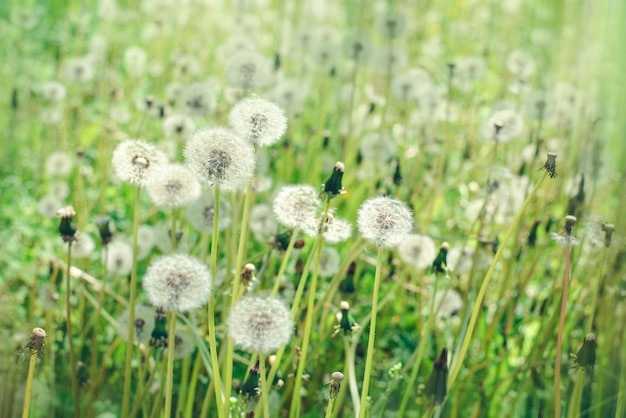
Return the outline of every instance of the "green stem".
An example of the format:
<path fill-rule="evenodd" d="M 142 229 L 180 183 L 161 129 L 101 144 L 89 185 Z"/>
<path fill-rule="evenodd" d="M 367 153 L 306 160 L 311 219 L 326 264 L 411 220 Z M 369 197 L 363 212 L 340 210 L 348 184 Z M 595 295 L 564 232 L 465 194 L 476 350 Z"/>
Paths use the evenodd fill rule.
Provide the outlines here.
<path fill-rule="evenodd" d="M 276 276 L 271 295 L 275 296 L 278 292 L 282 278 L 286 270 L 287 265 L 289 261 L 291 254 L 297 240 L 299 229 L 295 228 L 292 232 L 288 246 L 284 253 L 282 261 L 277 275 Z"/>
<path fill-rule="evenodd" d="M 570 260 L 571 248 L 568 242 L 566 243 L 565 256 L 565 268 L 563 290 L 561 300 L 561 305 L 557 343 L 556 355 L 554 371 L 554 414 L 555 418 L 561 418 L 561 393 L 560 386 L 561 364 L 562 344 L 565 322 L 566 307 L 567 303 L 570 274 Z"/>
<path fill-rule="evenodd" d="M 176 311 L 172 311 L 171 314 L 168 336 L 168 349 L 167 364 L 165 396 L 164 418 L 171 418 L 173 382 L 173 366 L 175 343 L 175 332 L 176 318 L 177 314 Z"/>
<path fill-rule="evenodd" d="M 355 361 L 355 353 L 351 349 L 351 347 L 356 347 L 356 345 L 350 344 L 348 336 L 344 336 L 344 341 L 345 359 L 347 371 L 349 388 L 351 397 L 353 402 L 353 406 L 355 417 L 358 417 L 358 413 L 360 409 L 360 401 L 358 389 L 358 385 L 356 380 Z"/>
<path fill-rule="evenodd" d="M 133 213 L 133 256 L 131 274 L 129 302 L 129 324 L 134 324 L 135 318 L 135 311 L 137 279 L 137 264 L 138 242 L 139 208 L 140 186 L 136 186 L 134 194 Z M 129 325 L 128 332 L 125 358 L 124 375 L 124 383 L 122 409 L 121 414 L 122 418 L 127 418 L 128 416 L 131 385 L 131 368 L 132 354 L 134 343 L 134 327 Z"/>
<path fill-rule="evenodd" d="M 30 403 L 32 391 L 32 386 L 36 361 L 39 350 L 35 349 L 31 350 L 29 365 L 25 396 L 24 401 L 24 405 L 22 417 L 24 418 L 28 418 L 29 414 Z"/>
<path fill-rule="evenodd" d="M 469 324 L 450 374 L 448 383 L 448 387 L 451 388 L 455 382 L 459 374 L 473 334 L 488 286 L 495 270 L 495 267 L 499 261 L 513 232 L 517 227 L 526 209 L 536 194 L 539 188 L 549 173 L 545 170 L 526 199 L 509 228 L 484 278 L 473 306 Z"/>
<path fill-rule="evenodd" d="M 375 333 L 377 314 L 378 299 L 381 275 L 383 248 L 379 246 L 378 251 L 375 276 L 374 283 L 374 287 L 372 297 L 372 308 L 370 328 L 368 342 L 365 371 L 360 401 L 359 418 L 364 418 L 367 407 L 367 401 L 373 360 L 373 356 L 375 341 Z"/>
<path fill-rule="evenodd" d="M 265 366 L 266 359 L 264 353 L 259 353 L 260 376 L 261 388 L 261 401 L 263 408 L 264 418 L 270 418 L 269 407 L 269 402 L 268 398 L 269 394 L 269 383 L 266 378 L 266 364 Z"/>
<path fill-rule="evenodd" d="M 247 234 L 249 213 L 252 193 L 251 186 L 252 182 L 248 181 L 247 188 L 244 200 L 244 204 L 239 241 L 238 246 L 237 257 L 235 265 L 231 303 L 231 309 L 239 298 L 239 291 L 241 275 Z M 224 413 L 229 414 L 230 406 L 230 398 L 232 387 L 233 354 L 234 348 L 232 339 L 228 338 L 225 366 L 224 389 L 225 393 L 224 400 L 225 398 Z"/>
<path fill-rule="evenodd" d="M 79 393 L 77 377 L 77 367 L 71 322 L 70 289 L 70 284 L 71 274 L 70 276 L 72 257 L 72 242 L 68 242 L 67 259 L 66 286 L 65 304 L 66 306 L 66 324 L 67 336 L 69 344 L 69 352 L 71 371 L 71 379 L 73 398 L 73 416 L 77 418 L 80 416 Z"/>

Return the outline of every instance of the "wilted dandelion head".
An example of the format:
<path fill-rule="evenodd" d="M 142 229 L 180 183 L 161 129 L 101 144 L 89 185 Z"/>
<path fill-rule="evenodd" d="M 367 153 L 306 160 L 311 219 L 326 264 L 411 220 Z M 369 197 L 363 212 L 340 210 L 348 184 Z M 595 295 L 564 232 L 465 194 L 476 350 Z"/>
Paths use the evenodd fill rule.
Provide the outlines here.
<path fill-rule="evenodd" d="M 201 186 L 192 172 L 185 166 L 178 164 L 169 164 L 158 167 L 153 176 L 151 176 L 146 186 L 150 198 L 157 207 L 169 209 L 185 205 L 194 201 L 200 196 L 201 190 Z"/>
<path fill-rule="evenodd" d="M 312 187 L 307 185 L 290 185 L 281 188 L 274 199 L 273 204 L 273 210 L 279 223 L 289 228 L 298 228 L 308 235 L 312 236 L 316 236 L 318 232 L 319 222 L 318 214 L 321 204 L 319 197 L 319 193 Z"/>
<path fill-rule="evenodd" d="M 429 236 L 418 234 L 410 234 L 405 236 L 403 240 L 397 245 L 398 254 L 401 260 L 408 265 L 413 267 L 418 270 L 424 269 L 431 265 L 437 256 L 437 249 L 433 240 Z"/>
<path fill-rule="evenodd" d="M 251 97 L 243 100 L 237 103 L 231 111 L 229 117 L 230 123 L 233 129 L 244 138 L 246 138 L 251 144 L 263 147 L 271 145 L 280 140 L 287 127 L 287 120 L 282 109 L 275 104 L 261 98 Z"/>
<path fill-rule="evenodd" d="M 154 146 L 142 140 L 125 140 L 119 144 L 113 152 L 112 161 L 113 167 L 118 178 L 123 181 L 140 186 L 145 186 L 149 178 L 160 165 L 166 164 L 167 160 L 165 155 Z"/>
<path fill-rule="evenodd" d="M 45 170 L 46 174 L 52 177 L 67 177 L 71 172 L 74 165 L 74 159 L 72 155 L 68 152 L 62 151 L 57 151 L 50 154 L 47 158 L 45 164 Z"/>
<path fill-rule="evenodd" d="M 114 277 L 119 277 L 128 275 L 130 273 L 132 266 L 132 255 L 133 251 L 130 245 L 122 241 L 113 241 L 107 245 L 107 249 L 105 253 L 106 257 L 104 261 L 109 276 Z"/>
<path fill-rule="evenodd" d="M 165 136 L 169 139 L 186 140 L 189 135 L 195 130 L 196 126 L 193 120 L 188 116 L 180 114 L 173 114 L 166 117 L 163 122 L 163 129 Z"/>
<path fill-rule="evenodd" d="M 253 146 L 230 130 L 219 128 L 206 128 L 195 133 L 187 142 L 184 152 L 184 157 L 189 168 L 200 178 L 210 185 L 219 185 L 224 191 L 234 191 L 242 189 L 253 176 L 256 163 Z"/>
<path fill-rule="evenodd" d="M 272 66 L 271 61 L 260 53 L 248 50 L 241 50 L 233 54 L 226 62 L 226 73 L 229 80 L 233 86 L 247 89 L 263 87 L 270 82 L 272 74 Z"/>
<path fill-rule="evenodd" d="M 517 137 L 521 134 L 524 127 L 524 123 L 522 118 L 516 110 L 508 109 L 504 109 L 494 112 L 483 126 L 482 132 L 484 137 L 489 139 L 493 139 L 499 142 L 507 142 Z"/>
<path fill-rule="evenodd" d="M 264 298 L 248 296 L 243 298 L 233 307 L 227 320 L 228 332 L 235 344 L 245 351 L 267 354 L 277 350 L 289 342 L 293 334 L 293 323 L 290 318 L 290 313 L 284 303 L 275 298 Z"/>
<path fill-rule="evenodd" d="M 198 308 L 206 303 L 209 297 L 211 289 L 211 276 L 208 268 L 197 259 L 184 255 L 177 254 L 160 257 L 151 263 L 143 279 L 143 286 L 149 300 L 154 306 L 163 308 L 167 311 L 176 311 L 183 312 Z"/>
<path fill-rule="evenodd" d="M 376 246 L 389 249 L 394 247 L 401 243 L 410 232 L 413 226 L 413 216 L 406 204 L 398 200 L 387 197 L 381 196 L 368 199 L 361 206 L 358 213 L 357 222 L 358 229 L 364 238 Z"/>
<path fill-rule="evenodd" d="M 196 200 L 187 207 L 186 215 L 189 222 L 196 230 L 209 232 L 213 230 L 213 226 L 215 213 L 215 206 L 214 193 L 210 192 L 205 192 Z M 221 231 L 228 227 L 232 221 L 230 214 L 230 206 L 226 200 L 222 199 L 219 204 L 219 209 L 218 230 Z"/>
<path fill-rule="evenodd" d="M 131 327 L 134 329 L 134 342 L 141 343 L 146 343 L 150 340 L 152 331 L 154 329 L 155 321 L 155 309 L 144 305 L 139 305 L 135 307 L 135 319 L 133 324 L 129 323 L 130 311 L 128 308 L 121 313 L 116 320 L 119 334 L 122 339 L 127 340 L 128 336 L 128 328 Z"/>

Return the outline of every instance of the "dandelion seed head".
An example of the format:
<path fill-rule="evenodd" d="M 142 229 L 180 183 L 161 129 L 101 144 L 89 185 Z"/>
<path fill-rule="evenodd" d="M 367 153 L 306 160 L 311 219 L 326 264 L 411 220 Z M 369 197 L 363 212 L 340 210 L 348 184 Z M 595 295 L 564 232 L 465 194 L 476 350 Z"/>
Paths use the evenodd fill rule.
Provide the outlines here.
<path fill-rule="evenodd" d="M 143 305 L 139 305 L 135 307 L 135 319 L 132 325 L 129 320 L 130 312 L 129 308 L 125 309 L 116 319 L 119 336 L 124 340 L 128 340 L 128 330 L 131 325 L 134 329 L 134 342 L 147 344 L 151 338 L 151 334 L 155 324 L 155 308 Z"/>
<path fill-rule="evenodd" d="M 109 277 L 121 277 L 126 276 L 131 272 L 132 264 L 132 255 L 133 251 L 131 246 L 125 242 L 117 240 L 108 244 L 107 249 L 105 253 L 106 257 L 104 261 Z"/>
<path fill-rule="evenodd" d="M 39 86 L 39 93 L 44 100 L 57 103 L 61 102 L 65 99 L 66 95 L 66 89 L 65 85 L 60 82 L 56 81 L 51 81 L 43 83 Z"/>
<path fill-rule="evenodd" d="M 537 64 L 534 58 L 528 52 L 523 50 L 518 49 L 511 52 L 507 57 L 506 61 L 506 65 L 509 71 L 514 75 L 520 78 L 525 79 L 529 77 L 535 73 L 537 68 Z"/>
<path fill-rule="evenodd" d="M 137 46 L 129 46 L 124 52 L 124 63 L 126 71 L 130 76 L 135 77 L 140 77 L 144 75 L 146 68 L 147 59 L 147 55 L 146 51 L 142 48 Z"/>
<path fill-rule="evenodd" d="M 145 186 L 149 178 L 158 168 L 158 167 L 167 163 L 166 155 L 152 145 L 142 140 L 125 140 L 120 143 L 113 152 L 112 163 L 114 169 L 117 177 L 121 180 L 139 186 Z"/>
<path fill-rule="evenodd" d="M 338 252 L 335 248 L 331 247 L 323 247 L 321 253 L 318 273 L 319 277 L 325 278 L 329 278 L 335 275 L 339 271 L 341 260 L 340 256 Z"/>
<path fill-rule="evenodd" d="M 271 81 L 272 73 L 272 65 L 270 60 L 261 54 L 257 52 L 249 50 L 240 50 L 232 55 L 226 62 L 226 73 L 229 80 L 233 86 L 247 89 L 264 87 Z"/>
<path fill-rule="evenodd" d="M 306 234 L 310 236 L 316 236 L 318 232 L 319 222 L 318 213 L 321 206 L 321 202 L 319 198 L 319 193 L 313 187 L 306 185 L 292 185 L 282 187 L 276 195 L 273 202 L 273 210 L 277 220 L 280 224 L 289 228 L 298 228 Z"/>
<path fill-rule="evenodd" d="M 64 151 L 57 151 L 50 154 L 47 158 L 45 164 L 45 170 L 46 174 L 52 177 L 67 177 L 71 172 L 74 166 L 74 159 L 72 155 L 68 152 Z"/>
<path fill-rule="evenodd" d="M 400 37 L 405 32 L 406 26 L 406 16 L 399 10 L 395 10 L 391 9 L 377 15 L 374 24 L 377 31 L 383 39 L 394 39 Z"/>
<path fill-rule="evenodd" d="M 196 200 L 187 207 L 187 219 L 189 222 L 196 230 L 201 231 L 211 232 L 213 228 L 215 209 L 214 192 L 205 192 Z M 221 231 L 228 227 L 231 223 L 232 219 L 230 216 L 230 206 L 226 200 L 220 200 L 218 226 L 218 230 Z"/>
<path fill-rule="evenodd" d="M 154 306 L 162 308 L 167 311 L 183 312 L 199 308 L 207 302 L 211 289 L 211 276 L 207 266 L 194 258 L 179 253 L 158 258 L 151 263 L 143 279 L 143 286 L 149 300 Z"/>
<path fill-rule="evenodd" d="M 499 142 L 507 142 L 520 136 L 524 127 L 524 122 L 519 113 L 511 109 L 503 109 L 495 112 L 491 116 L 484 124 L 482 130 L 483 137 L 487 139 L 493 139 Z"/>
<path fill-rule="evenodd" d="M 182 328 L 184 329 L 177 329 L 175 333 L 174 344 L 175 342 L 174 351 L 174 359 L 182 359 L 190 356 L 195 351 L 196 347 L 196 340 L 192 331 Z"/>
<path fill-rule="evenodd" d="M 396 246 L 402 242 L 407 234 L 409 234 L 413 226 L 413 216 L 406 204 L 398 200 L 387 197 L 381 196 L 368 199 L 360 207 L 357 218 L 357 225 L 360 232 L 365 239 L 376 246 L 388 249 Z"/>
<path fill-rule="evenodd" d="M 95 248 L 95 242 L 91 235 L 87 233 L 81 232 L 76 235 L 76 238 L 72 246 L 72 257 L 78 259 L 87 258 L 91 256 L 94 252 Z"/>
<path fill-rule="evenodd" d="M 163 131 L 167 139 L 186 140 L 196 128 L 195 122 L 188 116 L 180 114 L 173 114 L 166 117 L 163 122 Z"/>
<path fill-rule="evenodd" d="M 406 264 L 418 270 L 424 269 L 430 266 L 437 255 L 437 249 L 435 243 L 429 236 L 418 234 L 410 234 L 405 236 L 403 240 L 397 245 L 398 254 L 401 260 Z"/>
<path fill-rule="evenodd" d="M 95 74 L 95 73 L 92 61 L 89 57 L 85 56 L 85 57 L 72 58 L 65 62 L 63 69 L 63 73 L 66 80 L 70 83 L 82 84 L 92 80 Z"/>
<path fill-rule="evenodd" d="M 191 117 L 196 117 L 200 118 L 208 116 L 213 110 L 216 104 L 216 99 L 215 94 L 211 88 L 205 83 L 193 83 L 181 89 L 178 98 L 178 106 L 183 113 Z"/>
<path fill-rule="evenodd" d="M 195 133 L 187 142 L 184 151 L 184 157 L 189 168 L 201 179 L 211 185 L 219 185 L 224 191 L 234 191 L 242 189 L 253 176 L 256 163 L 253 146 L 233 132 L 222 128 L 206 128 Z"/>
<path fill-rule="evenodd" d="M 267 354 L 277 350 L 289 342 L 293 334 L 293 323 L 290 318 L 290 313 L 284 303 L 274 297 L 264 298 L 248 296 L 241 299 L 232 309 L 227 321 L 228 333 L 236 345 L 247 352 L 255 352 Z"/>
<path fill-rule="evenodd" d="M 194 201 L 200 196 L 201 190 L 201 186 L 192 172 L 185 166 L 178 164 L 168 164 L 158 168 L 150 178 L 146 185 L 149 197 L 156 206 L 161 208 L 170 209 L 188 204 Z"/>
<path fill-rule="evenodd" d="M 269 146 L 279 141 L 287 128 L 287 120 L 282 109 L 275 104 L 261 98 L 251 97 L 243 100 L 236 104 L 231 111 L 229 117 L 230 123 L 233 129 L 240 135 L 245 138 L 252 144 L 262 147 Z"/>
<path fill-rule="evenodd" d="M 323 226 L 322 232 L 325 242 L 329 244 L 334 244 L 345 241 L 352 236 L 352 224 L 347 221 L 333 216 L 328 213 L 327 220 Z"/>
<path fill-rule="evenodd" d="M 278 231 L 278 223 L 271 206 L 270 205 L 261 203 L 254 206 L 250 211 L 249 226 L 258 242 L 266 242 Z"/>

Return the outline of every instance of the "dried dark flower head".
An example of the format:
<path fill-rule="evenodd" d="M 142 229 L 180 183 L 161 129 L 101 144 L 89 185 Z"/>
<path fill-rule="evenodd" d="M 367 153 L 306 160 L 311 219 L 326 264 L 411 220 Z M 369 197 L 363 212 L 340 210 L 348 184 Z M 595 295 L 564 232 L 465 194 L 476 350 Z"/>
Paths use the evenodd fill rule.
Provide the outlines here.
<path fill-rule="evenodd" d="M 425 394 L 430 402 L 432 402 L 437 405 L 442 404 L 445 399 L 447 392 L 448 364 L 447 366 L 447 349 L 444 348 L 435 363 L 425 387 Z"/>
<path fill-rule="evenodd" d="M 30 349 L 32 354 L 41 352 L 45 344 L 45 340 L 47 336 L 46 332 L 41 328 L 37 327 L 32 330 L 29 340 L 24 347 Z"/>
<path fill-rule="evenodd" d="M 596 360 L 596 348 L 597 346 L 596 341 L 595 334 L 589 333 L 585 336 L 583 344 L 575 356 L 575 367 L 578 367 L 586 371 L 592 372 L 595 366 Z"/>
<path fill-rule="evenodd" d="M 249 291 L 253 288 L 256 282 L 255 271 L 256 269 L 254 265 L 248 262 L 243 268 L 241 274 L 241 282 L 244 287 Z"/>
<path fill-rule="evenodd" d="M 168 341 L 168 335 L 166 323 L 166 316 L 165 311 L 161 308 L 157 308 L 155 318 L 154 327 L 151 334 L 150 345 L 155 348 L 166 348 Z"/>
<path fill-rule="evenodd" d="M 539 169 L 541 170 L 545 170 L 544 169 L 547 171 L 550 178 L 555 178 L 557 175 L 556 167 L 556 163 L 557 153 L 551 152 L 550 151 L 547 155 L 547 159 L 543 166 Z"/>
<path fill-rule="evenodd" d="M 572 235 L 572 230 L 577 221 L 576 217 L 571 215 L 567 215 L 565 219 L 565 224 L 563 230 L 561 234 L 552 233 L 551 235 L 554 240 L 560 243 L 567 245 L 579 245 L 579 240 Z"/>
<path fill-rule="evenodd" d="M 337 371 L 332 373 L 330 383 L 329 395 L 331 399 L 336 399 L 340 391 L 341 385 L 341 381 L 342 381 L 344 377 L 343 373 Z"/>
<path fill-rule="evenodd" d="M 603 223 L 601 227 L 605 235 L 604 243 L 605 247 L 610 247 L 612 239 L 612 235 L 615 229 L 615 228 L 614 224 L 608 223 Z"/>
<path fill-rule="evenodd" d="M 111 230 L 111 218 L 107 215 L 96 218 L 95 222 L 99 230 L 101 240 L 102 244 L 106 246 L 107 244 L 111 242 L 113 236 L 113 232 Z"/>
<path fill-rule="evenodd" d="M 245 381 L 241 387 L 239 392 L 244 398 L 244 400 L 250 400 L 255 398 L 259 395 L 261 390 L 259 382 L 260 366 L 258 358 L 254 365 L 250 367 L 249 374 Z"/>
<path fill-rule="evenodd" d="M 76 212 L 72 206 L 67 206 L 62 208 L 57 211 L 57 217 L 61 219 L 59 227 L 59 231 L 62 238 L 64 242 L 70 243 L 76 240 L 77 227 L 74 221 L 74 217 L 76 216 Z"/>
<path fill-rule="evenodd" d="M 447 269 L 447 256 L 449 248 L 449 243 L 445 242 L 441 244 L 439 252 L 436 257 L 432 264 L 432 269 L 435 274 L 446 273 Z"/>
<path fill-rule="evenodd" d="M 343 162 L 337 162 L 334 167 L 330 177 L 322 186 L 322 190 L 319 198 L 331 199 L 340 194 L 345 194 L 346 192 L 342 185 L 342 178 L 345 170 L 345 166 Z"/>

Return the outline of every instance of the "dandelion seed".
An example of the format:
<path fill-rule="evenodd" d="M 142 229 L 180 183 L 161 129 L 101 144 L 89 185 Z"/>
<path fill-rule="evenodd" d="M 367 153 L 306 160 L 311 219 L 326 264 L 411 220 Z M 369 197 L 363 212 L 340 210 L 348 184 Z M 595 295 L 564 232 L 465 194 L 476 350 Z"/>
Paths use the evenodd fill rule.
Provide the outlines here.
<path fill-rule="evenodd" d="M 382 196 L 368 199 L 360 207 L 357 218 L 357 225 L 360 232 L 365 239 L 376 246 L 389 249 L 394 247 L 401 243 L 410 232 L 413 226 L 413 216 L 406 204 L 398 200 Z"/>
<path fill-rule="evenodd" d="M 249 296 L 241 299 L 232 309 L 227 321 L 228 333 L 236 345 L 245 351 L 267 354 L 277 350 L 289 342 L 293 334 L 293 323 L 290 318 L 289 310 L 281 301 L 275 298 L 262 298 Z"/>
<path fill-rule="evenodd" d="M 196 259 L 183 255 L 177 254 L 158 258 L 151 263 L 143 279 L 143 286 L 148 298 L 153 305 L 171 311 L 183 312 L 198 308 L 205 304 L 209 297 L 211 289 L 211 276 L 207 267 Z"/>
<path fill-rule="evenodd" d="M 45 164 L 45 170 L 46 174 L 52 177 L 67 177 L 72 171 L 74 164 L 74 160 L 73 156 L 69 153 L 64 151 L 57 151 L 50 154 L 47 158 Z"/>
<path fill-rule="evenodd" d="M 254 149 L 249 143 L 230 131 L 222 128 L 207 128 L 195 133 L 187 142 L 184 152 L 184 157 L 189 168 L 200 178 L 210 185 L 219 185 L 224 191 L 232 191 L 241 190 L 253 176 L 255 165 Z"/>
<path fill-rule="evenodd" d="M 245 99 L 236 104 L 231 111 L 229 117 L 230 124 L 235 131 L 252 144 L 257 146 L 264 147 L 269 146 L 279 141 L 287 127 L 287 120 L 282 109 L 273 103 L 263 99 L 253 97 Z"/>
<path fill-rule="evenodd" d="M 170 209 L 182 206 L 190 203 L 194 201 L 200 196 L 201 190 L 200 184 L 189 169 L 179 164 L 168 164 L 157 168 L 146 184 L 149 197 L 156 206 L 161 208 Z"/>
<path fill-rule="evenodd" d="M 155 147 L 142 140 L 125 140 L 119 144 L 113 152 L 112 161 L 113 167 L 118 178 L 123 181 L 140 186 L 145 186 L 149 177 L 156 171 L 159 166 L 168 163 L 165 155 Z"/>
<path fill-rule="evenodd" d="M 280 189 L 273 201 L 273 210 L 277 220 L 280 224 L 292 229 L 298 228 L 310 236 L 317 236 L 319 225 L 318 215 L 321 205 L 318 194 L 313 187 L 306 185 L 293 185 L 291 186 L 285 186 Z"/>
<path fill-rule="evenodd" d="M 397 247 L 399 258 L 406 264 L 418 270 L 422 270 L 430 266 L 437 255 L 437 250 L 434 242 L 429 236 L 418 234 L 411 234 L 404 237 L 404 238 Z"/>

